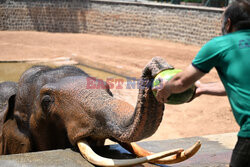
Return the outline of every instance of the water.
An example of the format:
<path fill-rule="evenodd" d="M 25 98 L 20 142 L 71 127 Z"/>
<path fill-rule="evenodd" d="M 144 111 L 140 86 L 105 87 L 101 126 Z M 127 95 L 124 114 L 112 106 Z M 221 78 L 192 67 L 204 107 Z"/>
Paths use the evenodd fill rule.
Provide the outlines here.
<path fill-rule="evenodd" d="M 26 71 L 26 70 L 34 65 L 38 65 L 38 64 L 26 63 L 1 63 L 0 61 L 0 82 L 7 81 L 12 81 L 17 82 L 24 71 Z M 123 77 L 107 72 L 106 72 L 88 67 L 83 65 L 73 65 L 81 69 L 90 75 L 90 76 L 95 77 L 99 79 L 105 80 L 108 78 L 121 78 Z M 48 66 L 54 67 L 56 66 L 52 64 Z M 42 64 L 40 63 L 39 63 L 40 66 Z M 43 63 L 42 65 L 44 65 Z"/>

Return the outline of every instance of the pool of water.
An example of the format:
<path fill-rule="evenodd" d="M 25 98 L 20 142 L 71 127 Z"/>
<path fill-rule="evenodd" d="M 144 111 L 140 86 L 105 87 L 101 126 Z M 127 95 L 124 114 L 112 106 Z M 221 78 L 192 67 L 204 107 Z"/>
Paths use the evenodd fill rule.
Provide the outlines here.
<path fill-rule="evenodd" d="M 17 82 L 24 71 L 26 70 L 34 65 L 41 65 L 41 63 L 37 64 L 31 63 L 1 63 L 0 61 L 0 82 L 7 81 L 13 81 Z M 121 78 L 123 77 L 107 72 L 106 72 L 88 67 L 83 65 L 73 65 L 77 67 L 78 67 L 90 75 L 90 76 L 105 80 L 108 78 Z M 55 65 L 51 64 L 48 65 L 55 68 Z M 42 65 L 44 65 L 43 63 Z"/>

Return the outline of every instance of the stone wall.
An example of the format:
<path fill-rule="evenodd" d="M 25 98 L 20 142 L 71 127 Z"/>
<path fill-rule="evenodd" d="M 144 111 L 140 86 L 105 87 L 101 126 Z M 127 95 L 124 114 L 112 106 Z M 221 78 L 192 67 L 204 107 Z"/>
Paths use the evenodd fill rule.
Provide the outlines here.
<path fill-rule="evenodd" d="M 33 30 L 38 31 L 61 32 L 71 32 L 75 33 L 82 32 L 86 32 L 86 25 L 85 14 L 88 9 L 89 2 L 85 0 L 82 1 L 72 0 L 15 0 L 4 0 L 6 2 L 0 3 L 0 30 Z"/>
<path fill-rule="evenodd" d="M 216 8 L 190 7 L 179 5 L 160 4 L 156 3 L 134 2 L 126 2 L 99 0 L 13 0 L 0 0 L 0 30 L 29 30 L 55 32 L 91 33 L 100 34 L 107 34 L 121 36 L 127 36 L 151 38 L 164 39 L 191 44 L 203 44 L 211 38 L 220 34 L 220 21 L 222 10 Z"/>

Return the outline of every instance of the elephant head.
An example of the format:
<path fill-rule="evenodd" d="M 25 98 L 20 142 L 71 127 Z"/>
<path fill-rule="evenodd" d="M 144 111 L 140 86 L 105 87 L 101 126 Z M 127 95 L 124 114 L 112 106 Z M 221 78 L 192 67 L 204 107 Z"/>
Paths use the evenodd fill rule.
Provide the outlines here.
<path fill-rule="evenodd" d="M 30 146 L 29 139 L 19 131 L 16 120 L 15 121 L 14 114 L 14 110 L 15 100 L 17 89 L 17 84 L 13 82 L 2 82 L 4 83 L 0 83 L 0 155 L 6 153 L 14 153 L 27 152 L 30 150 Z"/>
<path fill-rule="evenodd" d="M 77 68 L 72 66 L 65 66 L 54 69 L 46 66 L 35 66 L 26 71 L 21 77 L 15 95 L 9 97 L 8 110 L 4 111 L 4 115 L 9 115 L 0 117 L 2 126 L 1 145 L 1 154 L 6 154 L 33 151 L 38 151 L 70 147 L 79 145 L 82 153 L 90 148 L 83 143 L 87 143 L 91 146 L 102 146 L 107 138 L 117 141 L 126 146 L 129 143 L 143 139 L 152 135 L 157 129 L 161 121 L 164 109 L 164 104 L 157 101 L 154 97 L 151 88 L 153 78 L 161 71 L 172 67 L 163 60 L 159 58 L 153 58 L 151 62 L 144 68 L 140 82 L 140 86 L 137 103 L 135 108 L 131 105 L 123 101 L 114 98 L 107 85 L 102 89 L 88 89 L 88 80 L 94 83 L 98 81 L 92 79 L 88 74 Z M 151 155 L 147 161 L 168 155 L 179 153 L 183 150 L 180 149 L 169 152 L 164 152 L 163 154 Z M 88 154 L 84 154 L 87 159 L 91 159 Z M 99 165 L 103 165 L 95 162 L 92 163 Z"/>
<path fill-rule="evenodd" d="M 137 103 L 135 108 L 131 105 L 123 101 L 114 98 L 109 90 L 107 85 L 105 89 L 87 89 L 88 83 L 92 78 L 82 71 L 73 67 L 63 67 L 56 69 L 47 68 L 40 70 L 41 67 L 35 67 L 25 72 L 18 83 L 23 87 L 18 89 L 16 109 L 23 113 L 29 113 L 29 128 L 35 142 L 34 146 L 40 150 L 49 149 L 59 144 L 64 139 L 63 145 L 68 142 L 72 145 L 76 145 L 80 139 L 87 139 L 93 145 L 103 144 L 104 140 L 108 138 L 123 142 L 129 142 L 138 141 L 152 135 L 157 130 L 162 118 L 164 108 L 164 104 L 158 102 L 154 97 L 151 88 L 151 81 L 158 72 L 171 67 L 166 63 L 158 59 L 154 59 L 144 68 Z M 29 109 L 21 107 L 26 103 L 27 104 L 31 102 Z M 55 135 L 60 136 L 60 142 L 55 139 Z M 23 98 L 23 96 L 29 96 L 29 98 Z M 24 110 L 29 110 L 28 112 Z"/>
<path fill-rule="evenodd" d="M 10 104 L 14 104 L 13 101 L 14 99 L 15 101 L 15 97 L 17 90 L 17 84 L 14 82 L 4 82 L 0 84 L 0 93 L 1 91 L 0 98 L 0 134 L 2 131 L 2 126 L 6 119 L 7 121 L 8 119 L 8 110 L 10 114 L 12 111 L 13 113 L 13 108 L 15 107 Z"/>

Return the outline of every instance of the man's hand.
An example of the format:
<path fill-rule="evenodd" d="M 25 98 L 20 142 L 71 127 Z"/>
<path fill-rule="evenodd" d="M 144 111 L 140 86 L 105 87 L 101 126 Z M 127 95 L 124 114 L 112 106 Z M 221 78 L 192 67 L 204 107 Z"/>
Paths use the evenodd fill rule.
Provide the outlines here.
<path fill-rule="evenodd" d="M 201 96 L 203 92 L 201 86 L 201 82 L 199 80 L 195 82 L 195 85 L 196 89 L 195 94 L 193 99 L 200 96 L 200 94 Z"/>
<path fill-rule="evenodd" d="M 164 103 L 166 103 L 169 96 L 173 93 L 181 93 L 190 88 L 192 84 L 193 84 L 205 74 L 203 73 L 191 65 L 190 65 L 183 71 L 177 74 L 169 81 L 163 81 L 165 80 L 161 79 L 161 87 L 156 86 L 158 87 L 153 88 L 153 91 L 157 91 L 156 96 L 157 101 Z"/>
<path fill-rule="evenodd" d="M 206 83 L 202 83 L 199 81 L 198 80 L 195 84 L 196 88 L 195 98 L 198 97 L 203 94 L 212 95 L 221 96 L 225 96 L 227 95 L 225 90 L 224 86 L 220 80 L 220 82 Z"/>
<path fill-rule="evenodd" d="M 160 84 L 157 86 L 152 88 L 152 90 L 156 92 L 156 97 L 157 101 L 162 102 L 160 103 L 165 103 L 167 102 L 167 98 L 171 95 L 171 93 L 167 84 L 169 82 L 165 81 L 164 80 L 163 78 L 159 78 Z"/>

